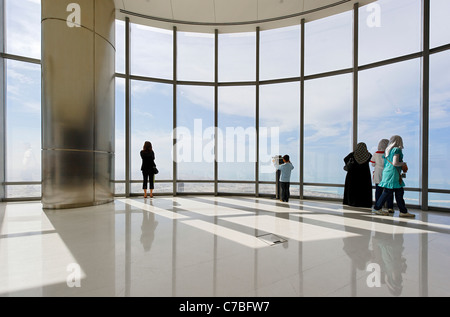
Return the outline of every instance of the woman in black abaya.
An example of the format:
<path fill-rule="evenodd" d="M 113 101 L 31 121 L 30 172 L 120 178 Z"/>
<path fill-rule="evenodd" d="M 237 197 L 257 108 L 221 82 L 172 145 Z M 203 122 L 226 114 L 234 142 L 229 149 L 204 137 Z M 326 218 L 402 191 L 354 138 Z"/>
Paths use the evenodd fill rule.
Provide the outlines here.
<path fill-rule="evenodd" d="M 369 163 L 372 156 L 368 151 L 365 143 L 362 142 L 357 144 L 355 151 L 348 154 L 344 159 L 344 163 L 346 164 L 353 158 L 354 162 L 351 167 L 347 172 L 345 183 L 343 204 L 356 207 L 364 207 L 371 208 L 373 204 L 372 197 L 372 183 Z"/>

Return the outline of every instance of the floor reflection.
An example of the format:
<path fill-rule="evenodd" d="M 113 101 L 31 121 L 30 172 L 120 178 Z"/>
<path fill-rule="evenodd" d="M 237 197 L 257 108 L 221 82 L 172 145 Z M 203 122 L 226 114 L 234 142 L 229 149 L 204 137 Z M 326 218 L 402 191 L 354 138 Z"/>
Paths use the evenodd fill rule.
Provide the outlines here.
<path fill-rule="evenodd" d="M 285 205 L 271 199 L 243 197 L 184 196 L 172 197 L 117 199 L 113 203 L 92 207 L 55 211 L 44 211 L 39 203 L 0 204 L 0 296 L 149 296 L 153 297 L 204 296 L 265 296 L 269 297 L 326 296 L 450 296 L 450 277 L 447 270 L 450 259 L 447 251 L 450 244 L 450 214 L 415 211 L 418 217 L 412 220 L 395 217 L 374 216 L 365 210 L 348 209 L 337 203 L 330 202 L 293 200 Z M 68 262 L 79 264 L 83 274 L 80 287 L 72 287 L 66 282 Z M 25 237 L 38 247 L 31 254 L 17 243 Z M 39 274 L 32 285 L 23 282 L 23 277 Z M 49 229 L 57 240 L 46 238 Z"/>

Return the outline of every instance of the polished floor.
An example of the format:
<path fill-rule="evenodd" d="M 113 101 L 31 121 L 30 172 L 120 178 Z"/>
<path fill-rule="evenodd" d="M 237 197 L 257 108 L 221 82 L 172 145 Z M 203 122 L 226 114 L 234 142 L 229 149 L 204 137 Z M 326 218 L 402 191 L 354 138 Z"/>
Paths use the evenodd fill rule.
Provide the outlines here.
<path fill-rule="evenodd" d="M 409 211 L 417 215 L 415 219 L 399 218 L 398 211 L 392 216 L 372 215 L 368 209 L 348 208 L 336 202 L 292 200 L 286 204 L 271 198 L 195 196 L 160 196 L 153 198 L 117 198 L 113 203 L 92 207 L 51 211 L 43 210 L 40 202 L 0 203 L 0 296 L 39 297 L 92 297 L 96 296 L 119 297 L 350 297 L 392 297 L 397 296 L 430 297 L 450 297 L 450 213 Z"/>

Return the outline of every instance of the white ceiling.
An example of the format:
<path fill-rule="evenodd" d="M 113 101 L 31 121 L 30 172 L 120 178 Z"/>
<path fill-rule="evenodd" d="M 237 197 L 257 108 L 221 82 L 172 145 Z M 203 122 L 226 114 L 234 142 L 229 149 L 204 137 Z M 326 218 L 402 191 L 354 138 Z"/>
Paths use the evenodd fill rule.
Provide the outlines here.
<path fill-rule="evenodd" d="M 353 9 L 354 3 L 359 3 L 360 7 L 375 0 L 362 0 L 358 1 L 352 0 L 114 0 L 116 7 L 116 15 L 119 20 L 129 16 L 131 22 L 171 29 L 176 26 L 178 31 L 213 32 L 218 28 L 222 33 L 252 31 L 258 26 L 262 29 L 266 29 L 298 24 L 303 18 L 307 21 Z"/>

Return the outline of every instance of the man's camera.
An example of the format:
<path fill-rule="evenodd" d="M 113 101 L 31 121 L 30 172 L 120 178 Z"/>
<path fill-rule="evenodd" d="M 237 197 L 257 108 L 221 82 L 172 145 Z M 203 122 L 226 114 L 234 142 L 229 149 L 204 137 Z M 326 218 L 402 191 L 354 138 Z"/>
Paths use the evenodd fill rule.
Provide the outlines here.
<path fill-rule="evenodd" d="M 406 173 L 402 173 L 401 176 L 402 178 L 406 178 Z"/>
<path fill-rule="evenodd" d="M 282 156 L 280 155 L 278 159 L 279 159 L 279 164 L 281 164 L 279 165 L 284 164 L 284 162 Z"/>
<path fill-rule="evenodd" d="M 280 165 L 284 164 L 283 157 L 280 155 L 276 155 L 278 156 L 274 156 L 272 159 L 272 160 L 276 165 Z M 278 161 L 278 164 L 275 163 Z"/>

